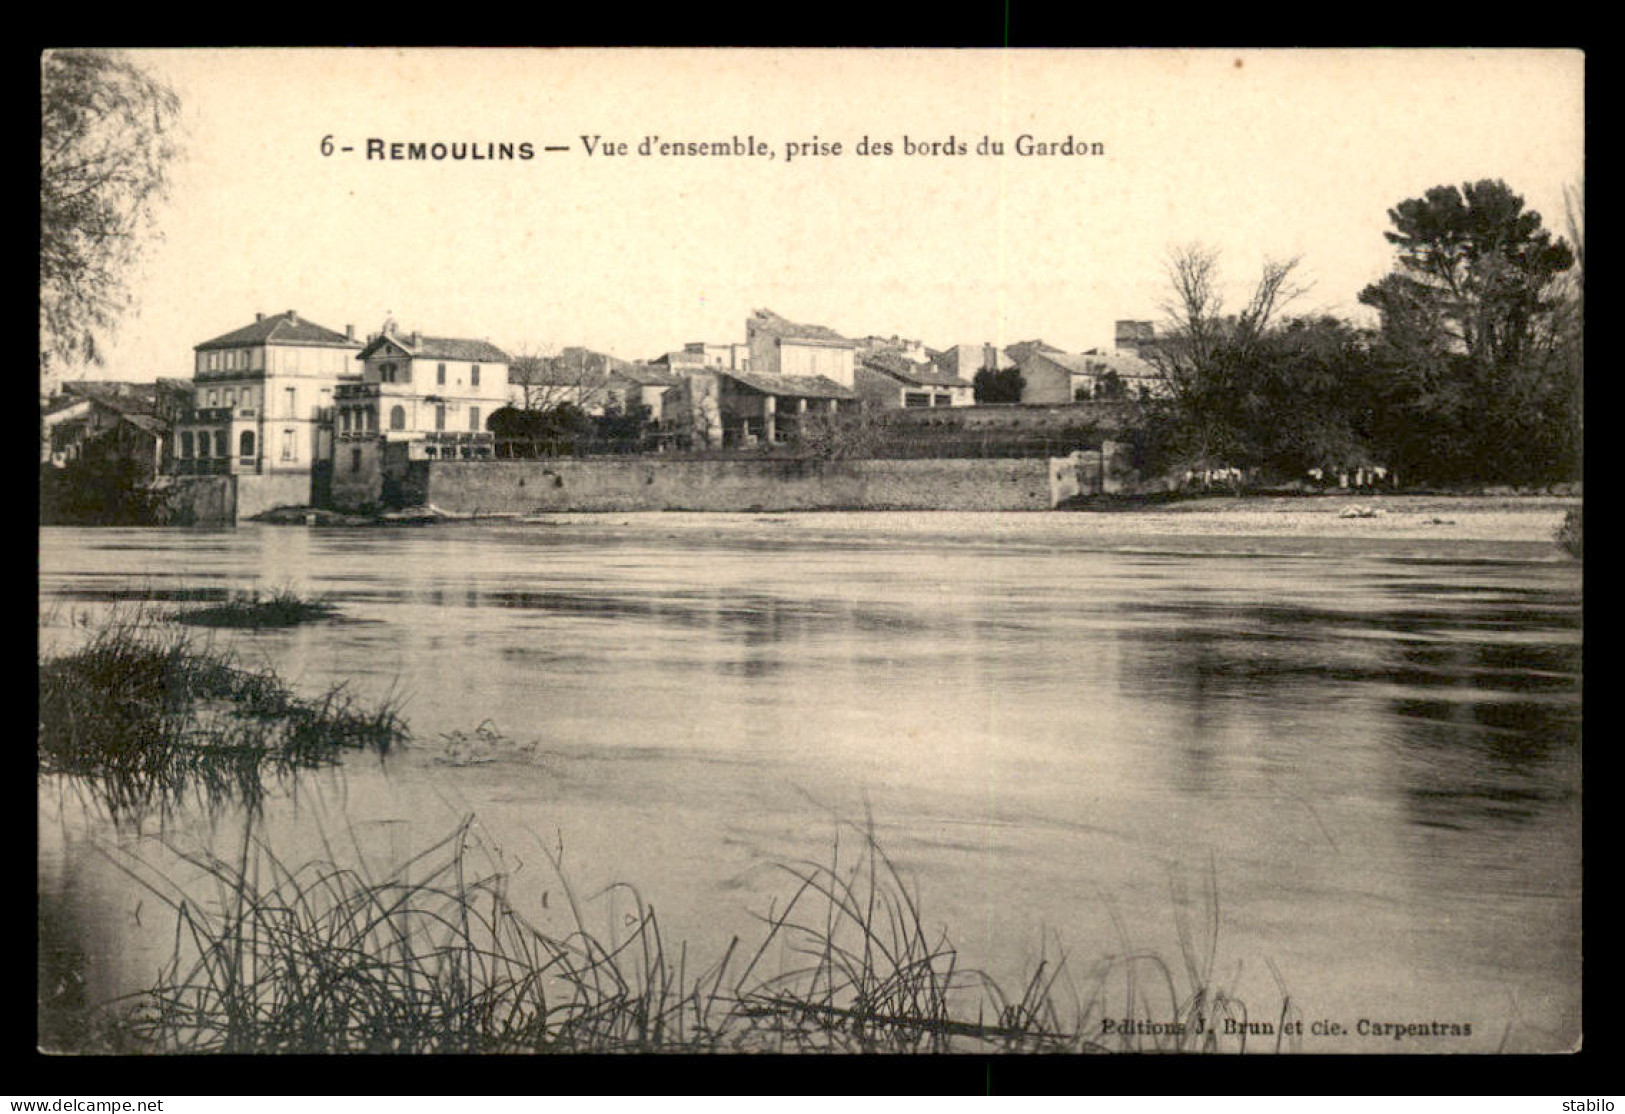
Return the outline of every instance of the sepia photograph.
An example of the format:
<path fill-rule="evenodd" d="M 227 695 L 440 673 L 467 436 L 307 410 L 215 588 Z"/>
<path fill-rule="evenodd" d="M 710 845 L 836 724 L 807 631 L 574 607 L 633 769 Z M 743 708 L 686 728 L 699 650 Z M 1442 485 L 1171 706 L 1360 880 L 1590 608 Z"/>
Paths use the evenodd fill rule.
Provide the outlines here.
<path fill-rule="evenodd" d="M 568 1054 L 1338 1055 L 1571 1054 L 1581 1050 L 1585 55 L 1528 49 L 958 49 L 60 48 L 41 53 L 36 1042 L 48 1056 Z"/>

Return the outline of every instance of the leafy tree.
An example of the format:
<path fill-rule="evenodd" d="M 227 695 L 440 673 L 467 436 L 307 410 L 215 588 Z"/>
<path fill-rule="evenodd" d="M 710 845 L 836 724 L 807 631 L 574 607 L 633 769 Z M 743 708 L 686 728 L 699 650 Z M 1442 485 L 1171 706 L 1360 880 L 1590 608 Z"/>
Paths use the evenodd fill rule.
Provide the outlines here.
<path fill-rule="evenodd" d="M 1399 249 L 1396 270 L 1363 290 L 1359 299 L 1381 314 L 1383 354 L 1393 377 L 1382 394 L 1379 423 L 1402 468 L 1435 478 L 1468 480 L 1553 478 L 1578 468 L 1577 408 L 1579 385 L 1576 365 L 1564 359 L 1569 315 L 1565 275 L 1575 264 L 1575 250 L 1542 227 L 1542 218 L 1501 180 L 1485 180 L 1460 186 L 1440 186 L 1400 203 L 1387 214 L 1394 228 L 1384 236 Z"/>
<path fill-rule="evenodd" d="M 42 148 L 41 157 L 40 331 L 42 359 L 47 367 L 102 360 L 106 337 L 131 301 L 126 278 L 151 232 L 153 203 L 167 191 L 167 168 L 176 152 L 175 132 L 180 103 L 174 92 L 118 52 L 94 50 L 53 51 L 43 56 L 41 71 Z"/>
<path fill-rule="evenodd" d="M 976 403 L 1019 403 L 1026 383 L 1018 368 L 998 370 L 985 368 L 976 372 L 973 380 L 974 396 Z"/>

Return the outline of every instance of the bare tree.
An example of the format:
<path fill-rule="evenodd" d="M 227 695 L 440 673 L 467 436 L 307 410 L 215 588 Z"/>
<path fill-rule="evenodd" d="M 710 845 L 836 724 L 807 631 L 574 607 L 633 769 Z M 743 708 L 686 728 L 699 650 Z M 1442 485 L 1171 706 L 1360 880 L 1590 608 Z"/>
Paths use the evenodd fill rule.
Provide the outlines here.
<path fill-rule="evenodd" d="M 1244 355 L 1267 331 L 1281 312 L 1311 288 L 1297 278 L 1302 257 L 1264 260 L 1258 280 L 1240 313 L 1226 314 L 1222 292 L 1218 249 L 1196 243 L 1171 248 L 1166 264 L 1168 295 L 1161 307 L 1166 318 L 1156 343 L 1141 353 L 1160 373 L 1175 399 L 1194 393 L 1199 385 L 1206 387 L 1217 372 L 1216 357 L 1221 349 Z"/>
<path fill-rule="evenodd" d="M 509 367 L 509 384 L 519 389 L 521 409 L 528 411 L 550 409 L 563 399 L 553 397 L 555 390 L 549 379 L 553 362 L 557 354 L 557 346 L 547 342 L 527 342 L 518 347 Z"/>
<path fill-rule="evenodd" d="M 43 366 L 48 371 L 67 363 L 101 363 L 106 336 L 132 301 L 126 275 L 152 233 L 152 204 L 166 192 L 168 165 L 176 153 L 177 94 L 118 52 L 92 50 L 47 52 L 41 62 L 41 148 L 40 341 Z"/>

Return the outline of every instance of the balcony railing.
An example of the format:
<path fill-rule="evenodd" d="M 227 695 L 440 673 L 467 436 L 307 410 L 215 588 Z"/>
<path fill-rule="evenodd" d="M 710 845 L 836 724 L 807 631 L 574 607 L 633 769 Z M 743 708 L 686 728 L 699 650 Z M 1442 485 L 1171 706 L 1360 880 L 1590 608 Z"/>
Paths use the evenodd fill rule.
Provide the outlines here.
<path fill-rule="evenodd" d="M 178 458 L 172 461 L 174 475 L 223 475 L 231 473 L 232 460 L 228 458 Z"/>
<path fill-rule="evenodd" d="M 350 383 L 337 385 L 334 389 L 334 400 L 370 398 L 378 397 L 380 392 L 378 383 Z"/>

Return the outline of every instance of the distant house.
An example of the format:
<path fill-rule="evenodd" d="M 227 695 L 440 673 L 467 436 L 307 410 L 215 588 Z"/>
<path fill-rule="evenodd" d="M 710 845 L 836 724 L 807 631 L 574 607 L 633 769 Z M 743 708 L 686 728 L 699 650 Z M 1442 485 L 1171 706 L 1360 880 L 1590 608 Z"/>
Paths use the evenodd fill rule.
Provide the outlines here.
<path fill-rule="evenodd" d="M 108 381 L 71 381 L 63 384 L 61 393 L 45 405 L 41 415 L 41 462 L 61 467 L 78 460 L 133 461 L 148 478 L 162 472 L 173 413 L 163 410 L 158 384 Z"/>
<path fill-rule="evenodd" d="M 257 314 L 253 323 L 195 345 L 192 408 L 177 425 L 168 470 L 180 475 L 231 476 L 234 505 L 238 515 L 247 516 L 279 504 L 303 505 L 322 501 L 331 460 L 335 396 L 339 387 L 358 378 L 353 358 L 362 346 L 349 326 L 341 333 L 304 319 L 293 309 L 277 315 Z"/>
<path fill-rule="evenodd" d="M 683 376 L 664 366 L 645 363 L 633 363 L 610 373 L 605 387 L 610 397 L 614 398 L 623 411 L 629 411 L 638 406 L 646 407 L 651 420 L 659 423 L 662 419 L 665 394 L 683 382 Z"/>
<path fill-rule="evenodd" d="M 947 372 L 931 363 L 918 363 L 893 352 L 880 352 L 862 357 L 855 369 L 856 391 L 870 404 L 883 408 L 918 408 L 966 406 L 974 403 L 974 385 L 972 381 Z"/>
<path fill-rule="evenodd" d="M 507 353 L 486 340 L 402 333 L 389 325 L 371 337 L 355 358 L 361 362 L 361 381 L 344 385 L 338 393 L 333 472 L 333 500 L 343 506 L 366 505 L 384 498 L 389 481 L 400 481 L 410 461 L 491 459 L 494 455 L 494 437 L 486 428 L 486 419 L 506 402 L 509 390 Z"/>
<path fill-rule="evenodd" d="M 932 356 L 932 364 L 945 373 L 974 383 L 976 373 L 983 370 L 1005 370 L 1015 365 L 1007 352 L 988 343 L 978 344 L 968 344 L 960 343 Z"/>
<path fill-rule="evenodd" d="M 1030 341 L 1008 346 L 1006 352 L 1020 371 L 1023 381 L 1020 401 L 1024 404 L 1065 404 L 1093 397 L 1095 377 L 1082 356 L 1069 353 L 1040 341 Z"/>
<path fill-rule="evenodd" d="M 750 354 L 747 344 L 689 342 L 683 349 L 668 352 L 650 362 L 667 367 L 675 373 L 690 369 L 725 370 L 750 370 Z"/>
<path fill-rule="evenodd" d="M 790 378 L 826 378 L 850 392 L 855 387 L 855 342 L 826 327 L 792 322 L 769 310 L 759 308 L 747 319 L 746 330 L 751 372 Z"/>
<path fill-rule="evenodd" d="M 860 398 L 853 389 L 823 375 L 783 375 L 751 371 L 747 372 L 718 372 L 718 406 L 723 442 L 732 445 L 770 444 L 794 439 L 804 417 L 810 413 L 832 414 L 857 408 Z"/>

